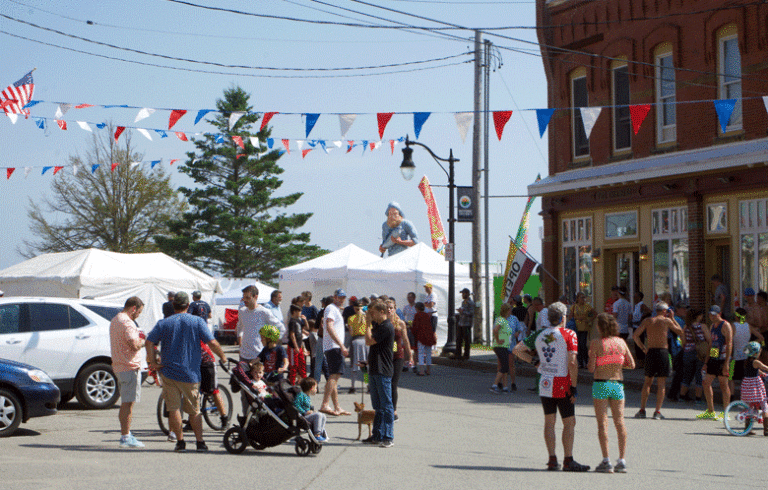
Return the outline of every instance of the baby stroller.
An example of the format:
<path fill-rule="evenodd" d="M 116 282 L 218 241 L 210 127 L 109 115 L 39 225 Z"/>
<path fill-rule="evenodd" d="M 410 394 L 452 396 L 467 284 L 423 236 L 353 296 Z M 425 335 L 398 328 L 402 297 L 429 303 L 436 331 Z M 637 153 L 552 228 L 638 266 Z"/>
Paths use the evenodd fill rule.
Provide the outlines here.
<path fill-rule="evenodd" d="M 224 446 L 229 453 L 238 454 L 243 453 L 249 443 L 256 450 L 277 446 L 294 437 L 296 454 L 302 456 L 319 453 L 322 447 L 313 434 L 308 423 L 298 412 L 293 404 L 299 388 L 291 385 L 287 380 L 279 380 L 271 387 L 275 397 L 261 399 L 251 386 L 251 381 L 242 370 L 230 368 L 231 364 L 238 365 L 236 360 L 229 358 L 227 363 L 220 362 L 222 367 L 230 376 L 230 384 L 233 392 L 244 391 L 248 404 L 246 413 L 237 417 L 237 423 L 224 433 Z"/>

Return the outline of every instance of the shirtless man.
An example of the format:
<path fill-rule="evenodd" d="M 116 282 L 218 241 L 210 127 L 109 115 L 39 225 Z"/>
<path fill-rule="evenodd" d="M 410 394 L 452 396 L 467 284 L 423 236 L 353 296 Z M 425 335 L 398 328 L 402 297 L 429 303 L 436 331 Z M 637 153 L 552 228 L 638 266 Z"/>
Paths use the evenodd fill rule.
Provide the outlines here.
<path fill-rule="evenodd" d="M 768 337 L 768 293 L 761 291 L 757 293 L 754 304 L 748 308 L 746 320 L 749 325 L 759 331 L 764 337 Z M 768 362 L 768 349 L 762 349 L 760 356 L 760 360 L 764 363 Z"/>
<path fill-rule="evenodd" d="M 635 344 L 646 354 L 644 383 L 641 393 L 640 410 L 635 414 L 635 418 L 646 418 L 645 407 L 654 378 L 657 378 L 657 397 L 655 411 L 652 418 L 659 420 L 664 418 L 660 411 L 665 395 L 665 383 L 670 371 L 667 334 L 670 329 L 679 336 L 683 335 L 682 330 L 675 321 L 667 303 L 661 301 L 655 305 L 655 316 L 644 320 L 634 333 L 633 337 Z M 642 342 L 641 335 L 646 332 L 646 345 Z"/>

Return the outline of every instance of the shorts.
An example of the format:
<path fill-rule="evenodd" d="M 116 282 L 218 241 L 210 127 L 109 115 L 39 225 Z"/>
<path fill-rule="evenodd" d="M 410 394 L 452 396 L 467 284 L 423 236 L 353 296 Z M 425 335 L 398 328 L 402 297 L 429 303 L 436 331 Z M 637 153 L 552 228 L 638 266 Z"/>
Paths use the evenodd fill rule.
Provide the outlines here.
<path fill-rule="evenodd" d="M 730 360 L 729 380 L 739 381 L 744 378 L 744 364 L 746 360 Z"/>
<path fill-rule="evenodd" d="M 326 350 L 324 354 L 327 366 L 327 376 L 344 373 L 344 357 L 342 356 L 340 348 L 333 348 L 335 349 Z"/>
<path fill-rule="evenodd" d="M 121 399 L 121 403 L 127 403 L 140 402 L 141 392 L 140 374 L 138 370 L 134 370 L 130 371 L 120 372 L 115 373 L 119 383 L 119 391 Z"/>
<path fill-rule="evenodd" d="M 598 400 L 624 400 L 625 397 L 624 392 L 624 386 L 623 382 L 616 380 L 594 380 L 592 388 L 592 398 Z"/>
<path fill-rule="evenodd" d="M 721 359 L 714 359 L 710 358 L 706 365 L 706 374 L 720 377 L 718 376 L 723 376 L 722 372 L 723 366 L 725 361 Z"/>
<path fill-rule="evenodd" d="M 554 414 L 559 410 L 562 419 L 564 419 L 575 415 L 575 404 L 570 401 L 570 397 L 558 398 L 540 397 L 545 416 Z"/>
<path fill-rule="evenodd" d="M 201 364 L 201 379 L 199 388 L 200 392 L 207 395 L 214 394 L 218 391 L 216 379 L 216 369 L 214 364 Z"/>
<path fill-rule="evenodd" d="M 168 411 L 178 410 L 182 408 L 182 396 L 184 401 L 184 411 L 193 417 L 200 413 L 199 394 L 199 383 L 192 383 L 176 381 L 161 375 L 162 383 L 162 392 Z"/>
<path fill-rule="evenodd" d="M 494 347 L 493 349 L 498 359 L 498 372 L 504 374 L 509 373 L 509 353 L 506 347 Z"/>
<path fill-rule="evenodd" d="M 668 350 L 659 348 L 649 348 L 646 354 L 645 365 L 645 377 L 668 377 L 670 373 L 670 360 Z"/>

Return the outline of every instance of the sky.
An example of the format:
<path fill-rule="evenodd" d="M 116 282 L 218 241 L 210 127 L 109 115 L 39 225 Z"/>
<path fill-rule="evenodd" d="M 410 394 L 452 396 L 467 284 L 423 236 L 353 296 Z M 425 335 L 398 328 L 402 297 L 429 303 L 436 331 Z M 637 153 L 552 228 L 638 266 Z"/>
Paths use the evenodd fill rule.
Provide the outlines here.
<path fill-rule="evenodd" d="M 44 166 L 68 165 L 70 156 L 85 154 L 92 136 L 75 122 L 104 123 L 126 126 L 146 165 L 161 158 L 176 187 L 192 183 L 168 163 L 173 159 L 184 159 L 195 146 L 172 135 L 162 139 L 151 129 L 167 129 L 171 109 L 188 110 L 172 129 L 189 135 L 215 130 L 204 121 L 193 123 L 200 109 L 214 109 L 224 90 L 237 85 L 249 93 L 254 112 L 280 112 L 270 122 L 275 140 L 290 139 L 291 152 L 280 157 L 283 184 L 276 194 L 304 193 L 287 212 L 314 214 L 300 231 L 311 233 L 311 242 L 332 251 L 351 243 L 376 254 L 388 202 L 396 201 L 415 225 L 421 241 L 430 242 L 426 205 L 417 185 L 423 175 L 429 177 L 447 234 L 448 202 L 447 177 L 425 150 L 414 148 L 415 176 L 410 182 L 401 177 L 402 143 L 391 152 L 389 140 L 414 135 L 413 112 L 431 112 L 417 139 L 445 159 L 453 149 L 457 185 L 471 185 L 472 127 L 463 142 L 453 114 L 473 110 L 473 29 L 536 25 L 534 2 L 394 0 L 374 4 L 356 0 L 286 0 L 267 2 L 192 0 L 185 2 L 162 0 L 48 2 L 41 0 L 6 0 L 0 3 L 1 88 L 8 86 L 34 68 L 35 104 L 28 119 L 20 118 L 15 124 L 0 115 L 0 221 L 4 231 L 0 249 L 0 270 L 22 261 L 23 240 L 33 240 L 27 215 L 29 204 L 50 194 L 53 172 L 41 173 Z M 491 120 L 489 144 L 489 261 L 505 261 L 511 236 L 516 235 L 527 198 L 527 187 L 538 175 L 547 176 L 547 132 L 540 138 L 534 109 L 546 107 L 546 81 L 533 29 L 504 29 L 483 34 L 497 49 L 489 90 L 490 111 L 514 111 L 499 141 Z M 382 142 L 374 151 L 336 149 L 331 142 L 342 140 L 338 114 L 358 114 L 343 140 Z M 455 223 L 456 260 L 471 261 L 471 223 Z M 541 258 L 539 199 L 532 208 L 528 248 L 533 258 Z M 71 109 L 63 116 L 69 129 L 62 131 L 52 120 L 60 103 L 96 105 L 88 109 Z M 332 151 L 313 150 L 303 158 L 296 141 L 325 139 Z M 380 139 L 376 113 L 395 112 Z M 321 114 L 307 138 L 303 114 Z M 134 122 L 140 107 L 157 109 L 149 118 Z M 338 23 L 384 26 L 413 26 L 431 29 L 355 27 Z M 153 137 L 151 142 L 131 127 L 148 128 Z M 45 118 L 46 130 L 38 129 L 34 118 Z M 446 24 L 468 28 L 435 31 Z M 211 6 L 232 11 L 204 9 L 191 4 Z M 501 38 L 490 33 L 521 39 L 529 43 Z M 8 180 L 4 168 L 17 168 Z M 131 108 L 97 107 L 124 104 Z"/>

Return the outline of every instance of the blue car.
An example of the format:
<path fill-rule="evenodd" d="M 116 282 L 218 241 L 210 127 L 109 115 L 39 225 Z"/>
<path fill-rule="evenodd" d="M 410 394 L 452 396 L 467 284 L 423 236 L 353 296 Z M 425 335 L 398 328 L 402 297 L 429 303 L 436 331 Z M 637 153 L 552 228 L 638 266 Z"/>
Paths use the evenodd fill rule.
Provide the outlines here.
<path fill-rule="evenodd" d="M 0 359 L 0 437 L 7 437 L 14 433 L 22 422 L 27 422 L 29 418 L 53 415 L 57 412 L 57 405 L 60 399 L 60 390 L 45 372 L 30 365 L 4 359 Z"/>

